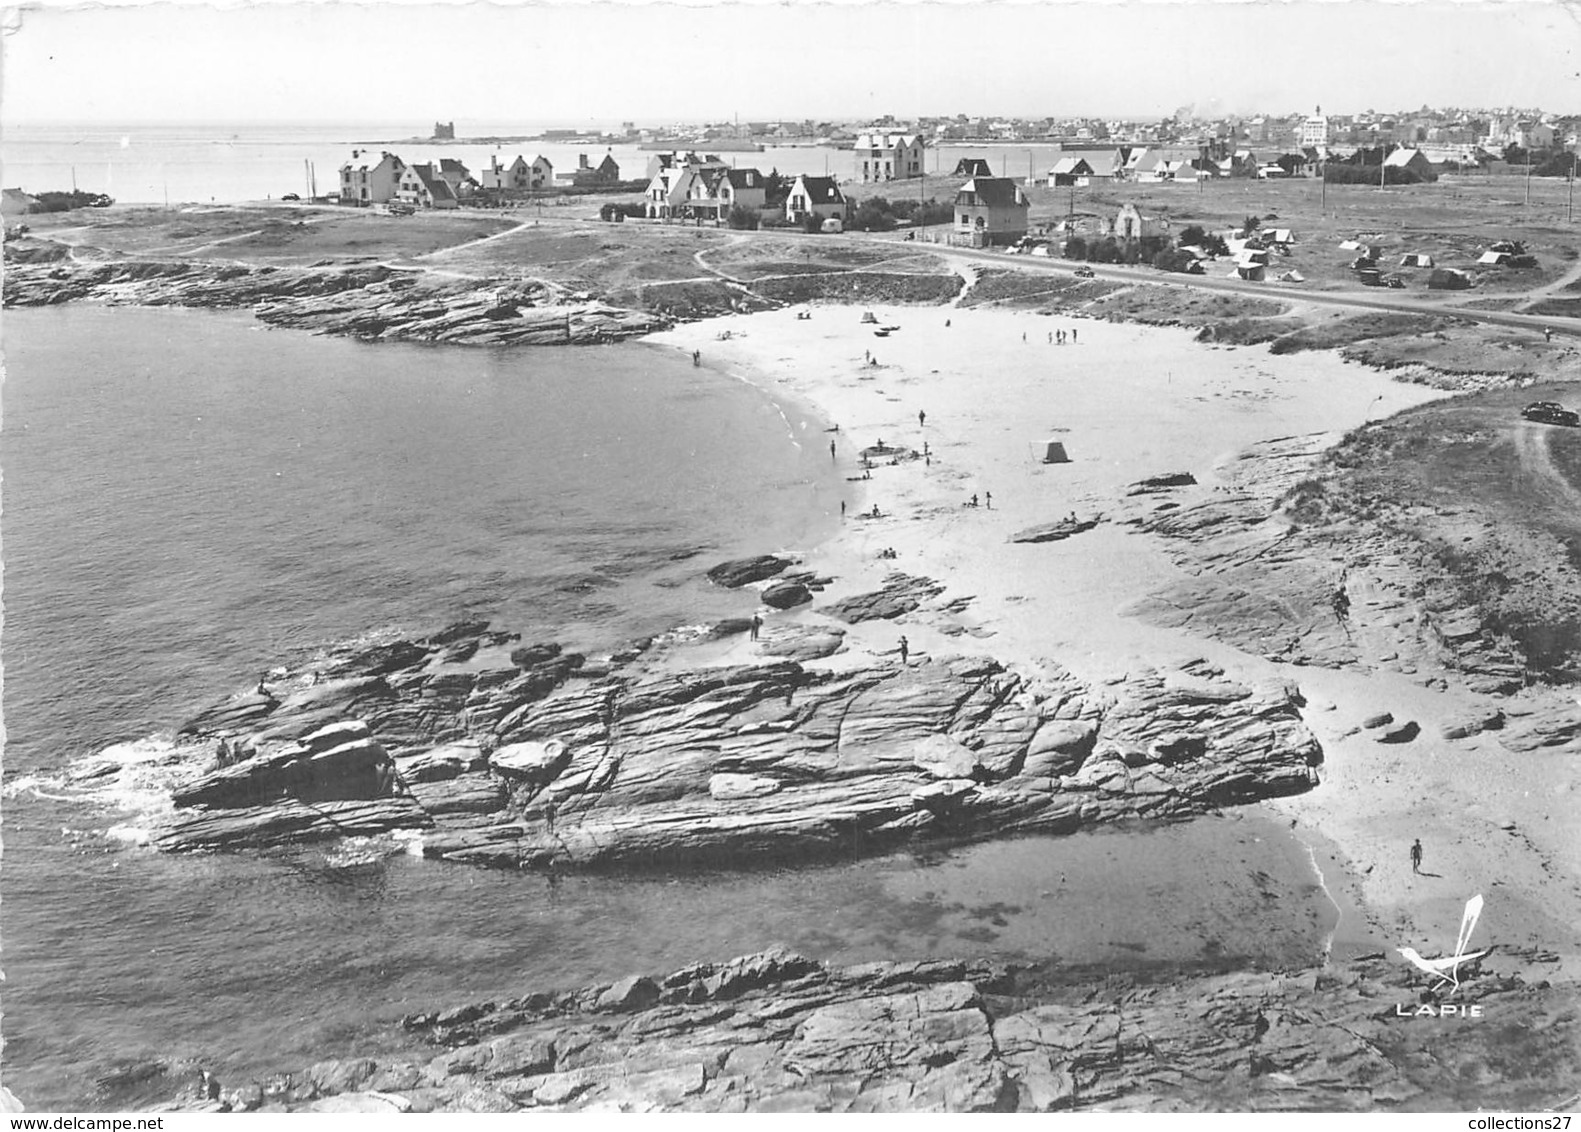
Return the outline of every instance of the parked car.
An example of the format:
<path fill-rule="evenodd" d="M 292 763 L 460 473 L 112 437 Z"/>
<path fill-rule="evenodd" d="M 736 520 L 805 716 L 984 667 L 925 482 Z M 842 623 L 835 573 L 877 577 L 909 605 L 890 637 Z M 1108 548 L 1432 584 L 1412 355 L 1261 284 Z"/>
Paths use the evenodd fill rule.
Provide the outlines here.
<path fill-rule="evenodd" d="M 1393 273 L 1385 276 L 1383 280 L 1385 286 L 1391 289 L 1403 289 L 1407 286 L 1405 277 L 1397 273 Z"/>
<path fill-rule="evenodd" d="M 299 194 L 293 193 L 287 193 L 282 196 L 281 200 L 285 202 L 297 202 L 301 199 Z"/>
<path fill-rule="evenodd" d="M 1542 423 L 1572 427 L 1581 427 L 1581 414 L 1567 409 L 1558 403 L 1550 402 L 1535 402 L 1522 409 L 1521 416 L 1528 420 Z"/>
<path fill-rule="evenodd" d="M 1091 278 L 1095 277 L 1095 272 L 1091 267 L 1085 266 L 1076 268 L 1074 275 L 1080 278 Z"/>

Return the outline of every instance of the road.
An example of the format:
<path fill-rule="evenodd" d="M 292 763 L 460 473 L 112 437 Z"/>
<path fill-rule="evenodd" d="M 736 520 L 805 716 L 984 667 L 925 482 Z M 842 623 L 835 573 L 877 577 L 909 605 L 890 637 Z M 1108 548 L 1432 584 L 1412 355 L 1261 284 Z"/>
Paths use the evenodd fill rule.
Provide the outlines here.
<path fill-rule="evenodd" d="M 1252 297 L 1334 307 L 1450 317 L 1542 333 L 1546 329 L 1581 338 L 1581 319 L 1468 309 L 1448 304 L 1409 298 L 1392 292 L 1298 290 L 1299 285 L 1276 286 L 1205 276 L 1170 275 L 1150 268 L 1087 264 L 921 243 L 916 249 L 949 260 L 966 261 L 1009 269 L 1074 277 L 1077 267 L 1088 266 L 1097 278 L 1118 283 L 1173 287 L 1231 293 Z M 893 238 L 851 235 L 847 238 L 876 243 L 894 243 Z"/>

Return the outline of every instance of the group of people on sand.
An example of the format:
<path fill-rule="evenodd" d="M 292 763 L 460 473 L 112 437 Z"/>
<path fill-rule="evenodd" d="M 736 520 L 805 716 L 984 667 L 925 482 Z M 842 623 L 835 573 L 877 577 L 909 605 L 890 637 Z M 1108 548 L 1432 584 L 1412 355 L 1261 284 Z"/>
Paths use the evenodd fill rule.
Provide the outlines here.
<path fill-rule="evenodd" d="M 984 491 L 983 498 L 987 509 L 991 509 L 993 497 L 991 491 Z M 975 508 L 979 506 L 979 495 L 974 493 L 965 505 L 969 507 Z"/>
<path fill-rule="evenodd" d="M 898 554 L 893 547 L 886 547 L 878 552 L 877 557 L 882 560 L 892 560 L 898 558 Z"/>
<path fill-rule="evenodd" d="M 1050 332 L 1048 336 L 1048 343 L 1062 345 L 1068 340 L 1071 344 L 1075 344 L 1077 340 L 1077 331 L 1073 329 L 1068 332 L 1063 330 L 1058 330 Z"/>

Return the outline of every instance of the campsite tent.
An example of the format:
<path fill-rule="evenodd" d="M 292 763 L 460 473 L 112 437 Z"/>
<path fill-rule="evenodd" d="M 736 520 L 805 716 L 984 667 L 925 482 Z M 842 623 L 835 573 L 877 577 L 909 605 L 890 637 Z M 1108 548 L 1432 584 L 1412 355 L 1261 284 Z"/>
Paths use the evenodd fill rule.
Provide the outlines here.
<path fill-rule="evenodd" d="M 1290 270 L 1283 273 L 1278 277 L 1280 281 L 1300 283 L 1305 281 L 1305 277 L 1297 270 Z"/>
<path fill-rule="evenodd" d="M 1400 266 L 1405 267 L 1411 267 L 1430 268 L 1434 267 L 1434 262 L 1431 256 L 1423 253 L 1409 253 L 1401 257 Z"/>
<path fill-rule="evenodd" d="M 1041 461 L 1046 464 L 1071 462 L 1062 441 L 1051 439 L 1044 442 L 1044 455 Z"/>
<path fill-rule="evenodd" d="M 1339 247 L 1344 250 L 1356 251 L 1361 249 L 1361 244 L 1354 240 L 1345 240 L 1340 243 Z"/>
<path fill-rule="evenodd" d="M 1241 279 L 1251 281 L 1263 281 L 1265 277 L 1266 267 L 1261 263 L 1238 264 L 1235 274 Z"/>
<path fill-rule="evenodd" d="M 1503 265 L 1510 257 L 1509 253 L 1501 251 L 1489 251 L 1482 254 L 1479 258 L 1478 263 L 1485 265 Z"/>

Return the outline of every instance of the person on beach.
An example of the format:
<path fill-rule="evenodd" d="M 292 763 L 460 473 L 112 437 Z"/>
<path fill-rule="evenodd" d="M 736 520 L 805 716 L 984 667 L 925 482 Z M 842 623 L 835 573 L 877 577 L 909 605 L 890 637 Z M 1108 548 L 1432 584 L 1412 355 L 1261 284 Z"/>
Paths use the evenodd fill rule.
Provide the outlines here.
<path fill-rule="evenodd" d="M 700 366 L 700 349 L 694 349 L 693 354 L 693 359 L 694 367 Z"/>
<path fill-rule="evenodd" d="M 975 508 L 979 506 L 979 499 L 978 495 L 974 493 L 970 499 L 969 506 Z"/>
<path fill-rule="evenodd" d="M 879 506 L 875 503 L 872 508 L 870 515 L 870 518 L 877 519 L 882 517 Z"/>
<path fill-rule="evenodd" d="M 1545 342 L 1551 342 L 1553 333 L 1551 328 L 1545 328 L 1544 331 Z"/>
<path fill-rule="evenodd" d="M 926 415 L 925 410 L 919 410 L 918 416 L 919 422 L 919 427 L 925 427 Z"/>
<path fill-rule="evenodd" d="M 899 639 L 898 646 L 902 665 L 904 666 L 908 663 L 909 649 L 909 642 L 903 634 Z"/>
<path fill-rule="evenodd" d="M 840 504 L 840 512 L 842 520 L 846 517 L 847 507 L 846 501 L 842 500 Z"/>
<path fill-rule="evenodd" d="M 948 317 L 945 324 L 946 328 L 951 328 L 951 321 Z"/>
<path fill-rule="evenodd" d="M 836 459 L 836 442 L 832 438 L 829 444 L 829 449 L 832 461 Z"/>
<path fill-rule="evenodd" d="M 991 510 L 992 504 L 992 495 L 991 491 L 986 491 L 984 492 L 986 508 Z"/>
<path fill-rule="evenodd" d="M 1076 338 L 1077 332 L 1074 328 L 1070 332 L 1070 336 L 1072 344 L 1076 343 Z"/>
<path fill-rule="evenodd" d="M 1048 337 L 1048 343 L 1053 345 L 1054 336 L 1053 332 L 1049 332 Z"/>
<path fill-rule="evenodd" d="M 762 621 L 761 616 L 755 612 L 751 620 L 750 635 L 750 639 L 754 641 L 758 640 Z"/>
<path fill-rule="evenodd" d="M 1413 873 L 1419 874 L 1423 856 L 1423 849 L 1420 840 L 1416 839 L 1410 849 L 1410 857 Z"/>

